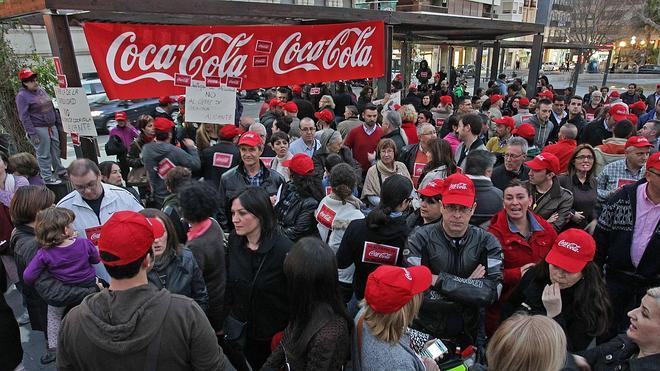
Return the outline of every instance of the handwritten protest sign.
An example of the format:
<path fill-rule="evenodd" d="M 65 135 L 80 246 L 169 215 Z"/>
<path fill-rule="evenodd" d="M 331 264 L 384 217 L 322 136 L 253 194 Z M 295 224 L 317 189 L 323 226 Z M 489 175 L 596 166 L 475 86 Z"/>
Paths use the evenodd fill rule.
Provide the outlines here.
<path fill-rule="evenodd" d="M 218 124 L 233 124 L 234 120 L 236 104 L 236 90 L 232 88 L 222 87 L 218 88 L 196 87 L 194 86 L 186 88 L 186 121 L 191 122 Z"/>
<path fill-rule="evenodd" d="M 55 87 L 55 93 L 62 122 L 65 133 L 76 133 L 81 136 L 97 136 L 96 128 L 92 117 L 84 88 L 63 88 Z"/>

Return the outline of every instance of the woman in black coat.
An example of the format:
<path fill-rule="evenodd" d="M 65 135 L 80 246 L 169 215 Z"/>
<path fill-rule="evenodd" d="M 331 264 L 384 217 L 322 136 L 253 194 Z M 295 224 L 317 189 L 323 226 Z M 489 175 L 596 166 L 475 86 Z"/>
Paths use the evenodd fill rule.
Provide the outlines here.
<path fill-rule="evenodd" d="M 250 187 L 243 191 L 232 201 L 231 208 L 232 219 L 235 229 L 228 237 L 226 306 L 228 310 L 228 316 L 225 322 L 225 332 L 232 351 L 241 353 L 253 369 L 260 369 L 270 354 L 270 345 L 273 335 L 281 331 L 286 327 L 289 317 L 286 280 L 283 269 L 284 260 L 293 243 L 281 231 L 277 224 L 269 196 L 262 188 Z M 228 355 L 237 369 L 246 370 L 248 365 L 238 363 Z M 241 346 L 237 340 L 241 332 L 245 334 L 245 345 Z"/>
<path fill-rule="evenodd" d="M 165 213 L 156 209 L 143 209 L 140 213 L 149 218 L 156 218 L 162 222 L 165 228 L 165 233 L 153 242 L 153 249 L 155 260 L 154 265 L 147 275 L 148 281 L 159 289 L 164 288 L 172 293 L 186 296 L 196 301 L 199 306 L 206 312 L 209 300 L 206 285 L 201 270 L 195 260 L 192 252 L 179 244 L 173 223 Z"/>
<path fill-rule="evenodd" d="M 284 161 L 282 165 L 289 168 L 291 180 L 282 186 L 279 198 L 274 208 L 277 220 L 282 229 L 283 234 L 289 239 L 294 242 L 306 236 L 319 237 L 316 220 L 314 214 L 319 203 L 323 199 L 324 195 L 320 177 L 316 176 L 312 158 L 303 153 L 298 153 L 289 160 Z"/>

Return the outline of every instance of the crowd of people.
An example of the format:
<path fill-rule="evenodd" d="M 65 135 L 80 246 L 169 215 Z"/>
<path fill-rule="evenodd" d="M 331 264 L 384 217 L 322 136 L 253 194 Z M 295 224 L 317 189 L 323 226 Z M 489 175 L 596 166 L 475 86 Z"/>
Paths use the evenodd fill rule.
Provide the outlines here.
<path fill-rule="evenodd" d="M 17 326 L 29 323 L 33 330 L 43 331 L 48 342 L 41 363 L 57 362 L 58 370 L 116 369 L 275 370 L 565 370 L 659 369 L 660 345 L 660 83 L 654 96 L 641 97 L 634 86 L 621 95 L 592 89 L 585 97 L 555 91 L 543 75 L 531 99 L 518 79 L 507 85 L 505 74 L 471 96 L 463 88 L 451 91 L 446 75 L 424 66 L 400 103 L 389 101 L 404 86 L 396 79 L 384 99 L 377 102 L 369 85 L 356 96 L 345 82 L 268 89 L 258 121 L 243 114 L 234 125 L 193 124 L 185 120 L 185 96 L 178 99 L 180 112 L 176 120 L 171 115 L 172 98 L 162 97 L 157 111 L 131 122 L 119 111 L 106 150 L 118 159 L 99 164 L 80 158 L 63 170 L 46 145 L 56 146 L 61 123 L 48 105 L 32 71 L 20 73 L 23 88 L 16 99 L 22 121 L 37 153 L 0 154 L 0 222 L 2 226 L 2 288 L 16 284 L 29 317 L 15 319 L 4 298 L 0 304 L 4 350 L 0 362 L 12 370 L 20 366 L 22 354 Z M 49 188 L 65 180 L 73 190 L 58 201 Z"/>

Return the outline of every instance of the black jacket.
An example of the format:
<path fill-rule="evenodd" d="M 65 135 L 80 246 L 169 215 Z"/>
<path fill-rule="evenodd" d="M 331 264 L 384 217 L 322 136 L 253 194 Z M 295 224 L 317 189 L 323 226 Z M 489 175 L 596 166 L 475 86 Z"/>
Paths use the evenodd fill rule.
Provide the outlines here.
<path fill-rule="evenodd" d="M 192 252 L 188 248 L 183 248 L 180 255 L 175 255 L 168 265 L 159 270 L 153 269 L 149 271 L 147 277 L 149 282 L 159 289 L 165 288 L 172 293 L 186 296 L 194 300 L 206 312 L 208 309 L 209 298 L 205 282 L 200 269 L 195 260 Z"/>
<path fill-rule="evenodd" d="M 282 234 L 277 227 L 273 232 L 272 236 L 263 238 L 257 251 L 252 251 L 247 248 L 247 242 L 245 237 L 239 236 L 232 232 L 228 237 L 228 264 L 226 305 L 233 316 L 240 321 L 247 321 L 247 335 L 249 339 L 270 341 L 272 336 L 286 327 L 289 313 L 286 284 L 283 268 L 284 260 L 293 243 Z M 255 281 L 255 275 L 263 259 L 263 265 Z M 251 290 L 253 280 L 255 285 Z"/>
<path fill-rule="evenodd" d="M 578 143 L 581 144 L 585 143 L 589 144 L 593 147 L 595 147 L 602 144 L 604 140 L 612 137 L 613 133 L 605 128 L 605 118 L 599 118 L 592 121 L 585 126 L 580 137 L 579 138 Z"/>
<path fill-rule="evenodd" d="M 243 163 L 239 161 L 239 164 L 222 175 L 219 186 L 219 207 L 217 219 L 223 229 L 226 233 L 233 229 L 233 225 L 231 221 L 231 201 L 250 185 Z M 262 179 L 261 188 L 265 189 L 269 195 L 275 195 L 280 187 L 284 182 L 284 178 L 274 170 L 269 169 L 260 161 L 262 173 L 261 178 Z"/>
<path fill-rule="evenodd" d="M 238 147 L 229 141 L 222 140 L 214 145 L 203 150 L 200 155 L 202 176 L 203 176 L 205 181 L 210 182 L 216 187 L 219 186 L 220 180 L 223 174 L 239 164 L 240 158 Z M 214 164 L 214 158 L 216 153 L 225 154 L 227 158 L 232 157 L 228 164 L 226 164 L 220 159 Z"/>
<path fill-rule="evenodd" d="M 303 237 L 311 236 L 320 238 L 317 227 L 317 222 L 314 213 L 320 202 L 312 197 L 307 197 L 303 198 L 297 190 L 296 186 L 291 181 L 283 185 L 279 201 L 274 208 L 277 220 L 282 229 L 283 234 L 292 241 L 297 241 Z"/>
<path fill-rule="evenodd" d="M 344 234 L 339 247 L 336 253 L 338 268 L 348 268 L 351 264 L 355 264 L 355 270 L 353 278 L 353 288 L 356 296 L 360 301 L 364 296 L 364 291 L 368 275 L 384 263 L 379 263 L 365 262 L 364 256 L 369 254 L 365 251 L 369 243 L 386 245 L 393 247 L 397 250 L 396 257 L 391 256 L 392 265 L 403 266 L 403 251 L 408 234 L 408 229 L 405 217 L 403 217 L 391 218 L 389 222 L 375 229 L 368 228 L 366 220 L 364 219 L 355 220 L 350 223 Z"/>
<path fill-rule="evenodd" d="M 586 359 L 593 371 L 648 371 L 657 370 L 660 363 L 660 354 L 656 354 L 641 358 L 636 357 L 639 351 L 639 347 L 625 334 L 620 335 L 606 343 L 600 345 L 594 348 L 578 353 Z"/>
<path fill-rule="evenodd" d="M 414 174 L 414 164 L 420 144 L 416 142 L 416 144 L 407 145 L 403 147 L 398 156 L 398 160 L 404 164 L 405 164 L 410 174 Z"/>
<path fill-rule="evenodd" d="M 207 316 L 211 324 L 216 331 L 220 331 L 223 327 L 226 283 L 227 275 L 225 260 L 226 256 L 224 245 L 224 235 L 220 227 L 216 221 L 212 219 L 212 223 L 208 230 L 196 238 L 187 242 L 186 247 L 191 250 L 197 264 L 205 282 L 208 293 L 208 305 Z"/>
<path fill-rule="evenodd" d="M 442 229 L 442 221 L 419 228 L 410 236 L 404 254 L 404 264 L 410 266 L 426 265 L 438 278 L 436 282 L 426 294 L 417 319 L 413 323 L 413 327 L 439 338 L 451 339 L 463 347 L 470 344 L 475 344 L 479 322 L 479 314 L 482 309 L 498 300 L 503 280 L 503 260 L 501 246 L 496 237 L 481 228 L 470 225 L 464 237 L 456 242 L 448 237 Z M 468 278 L 480 263 L 487 270 L 483 279 L 472 279 Z"/>
<path fill-rule="evenodd" d="M 295 104 L 296 103 L 298 110 L 298 111 L 297 115 L 298 119 L 302 119 L 306 117 L 314 119 L 314 115 L 315 111 L 314 107 L 310 101 L 300 98 L 294 98 L 293 100 Z"/>
<path fill-rule="evenodd" d="M 542 300 L 543 289 L 552 282 L 548 280 L 542 280 L 538 275 L 538 268 L 532 267 L 523 275 L 519 284 L 508 299 L 506 303 L 502 308 L 502 320 L 507 318 L 519 310 L 523 310 L 533 314 L 546 315 L 546 310 Z M 586 327 L 583 321 L 575 315 L 573 308 L 573 303 L 577 300 L 577 305 L 589 305 L 580 299 L 575 298 L 574 293 L 578 285 L 583 285 L 585 280 L 580 280 L 577 284 L 570 288 L 561 290 L 562 309 L 560 314 L 553 318 L 562 328 L 566 334 L 567 342 L 567 349 L 572 352 L 585 350 L 593 340 L 594 336 L 588 335 L 590 329 Z"/>
<path fill-rule="evenodd" d="M 386 138 L 391 139 L 395 142 L 397 153 L 402 153 L 403 147 L 407 145 L 406 144 L 401 134 L 401 130 L 402 129 L 398 128 L 382 136 L 381 140 Z"/>
<path fill-rule="evenodd" d="M 503 208 L 503 194 L 501 190 L 495 187 L 489 179 L 474 179 L 471 177 L 475 187 L 476 193 L 475 197 L 476 207 L 473 215 L 470 220 L 470 224 L 477 226 L 480 226 L 484 223 L 488 222 L 498 212 Z"/>
<path fill-rule="evenodd" d="M 512 180 L 516 179 L 521 181 L 525 181 L 529 179 L 528 174 L 529 168 L 523 164 L 519 173 L 510 172 L 505 168 L 504 163 L 494 168 L 491 176 L 491 180 L 494 186 L 501 190 L 503 190 Z"/>
<path fill-rule="evenodd" d="M 362 169 L 360 165 L 354 158 L 351 149 L 345 146 L 342 146 L 339 151 L 339 155 L 342 159 L 344 163 L 346 163 L 351 166 L 354 170 L 356 177 L 356 183 L 361 184 L 362 173 Z M 325 162 L 327 158 L 330 153 L 326 149 L 322 147 L 315 152 L 312 158 L 313 160 L 315 170 L 315 174 L 321 178 L 324 176 L 325 170 Z"/>
<path fill-rule="evenodd" d="M 187 233 L 189 229 L 188 223 L 184 221 L 180 215 L 179 202 L 176 194 L 169 194 L 165 199 L 163 203 L 162 210 L 170 219 L 175 229 L 179 243 L 185 244 L 187 240 Z"/>

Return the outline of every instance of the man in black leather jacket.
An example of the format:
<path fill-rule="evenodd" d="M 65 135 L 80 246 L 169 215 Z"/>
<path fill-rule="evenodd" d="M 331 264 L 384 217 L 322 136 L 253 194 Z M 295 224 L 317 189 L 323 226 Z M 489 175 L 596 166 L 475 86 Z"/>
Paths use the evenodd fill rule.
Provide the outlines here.
<path fill-rule="evenodd" d="M 430 268 L 434 276 L 434 282 L 431 288 L 424 296 L 424 301 L 418 316 L 412 327 L 438 338 L 449 340 L 461 347 L 477 343 L 480 320 L 480 310 L 491 304 L 498 299 L 502 286 L 503 275 L 502 255 L 500 243 L 493 235 L 480 228 L 468 224 L 476 206 L 474 183 L 463 174 L 456 173 L 446 178 L 443 187 L 441 206 L 442 219 L 438 222 L 418 228 L 409 238 L 407 246 L 403 253 L 404 263 L 410 266 L 424 265 Z"/>

